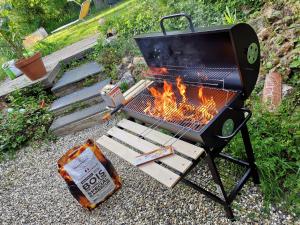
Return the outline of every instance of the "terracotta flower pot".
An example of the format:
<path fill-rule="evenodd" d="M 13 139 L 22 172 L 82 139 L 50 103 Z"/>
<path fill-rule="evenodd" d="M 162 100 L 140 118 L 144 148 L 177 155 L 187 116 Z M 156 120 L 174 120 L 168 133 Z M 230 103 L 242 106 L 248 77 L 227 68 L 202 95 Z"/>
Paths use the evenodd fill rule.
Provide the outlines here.
<path fill-rule="evenodd" d="M 22 71 L 30 80 L 36 80 L 43 77 L 47 72 L 46 69 L 42 60 L 41 53 L 40 54 L 39 52 L 34 55 L 28 58 L 22 59 L 16 62 L 16 67 Z"/>

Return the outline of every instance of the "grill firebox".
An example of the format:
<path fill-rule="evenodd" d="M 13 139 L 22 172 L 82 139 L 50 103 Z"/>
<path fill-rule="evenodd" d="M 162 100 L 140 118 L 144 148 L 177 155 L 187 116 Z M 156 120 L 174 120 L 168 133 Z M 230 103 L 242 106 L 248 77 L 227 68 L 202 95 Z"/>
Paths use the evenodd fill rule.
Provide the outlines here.
<path fill-rule="evenodd" d="M 161 93 L 164 93 L 163 82 L 155 82 L 133 99 L 124 107 L 124 111 L 130 116 L 141 120 L 150 124 L 154 124 L 158 126 L 179 134 L 181 133 L 185 133 L 184 137 L 197 141 L 202 141 L 201 135 L 209 124 L 223 112 L 224 107 L 230 105 L 238 96 L 238 92 L 227 90 L 190 84 L 186 84 L 186 104 L 183 103 L 183 98 L 181 95 L 179 90 L 174 82 L 171 83 L 175 99 L 175 107 L 166 107 L 161 114 L 156 113 L 155 97 L 150 93 L 149 89 L 154 88 Z M 203 96 L 207 99 L 213 101 L 214 104 L 206 104 L 202 102 L 198 94 L 200 89 L 202 89 Z M 205 112 L 212 113 L 208 116 L 205 116 Z"/>

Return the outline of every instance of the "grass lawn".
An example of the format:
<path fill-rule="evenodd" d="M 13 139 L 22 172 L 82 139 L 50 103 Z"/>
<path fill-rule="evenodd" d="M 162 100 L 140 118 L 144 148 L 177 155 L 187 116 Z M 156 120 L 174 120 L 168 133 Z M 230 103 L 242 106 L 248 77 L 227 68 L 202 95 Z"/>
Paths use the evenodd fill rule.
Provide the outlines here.
<path fill-rule="evenodd" d="M 114 15 L 122 12 L 126 12 L 126 10 L 134 4 L 138 0 L 125 0 L 111 8 L 108 8 L 102 11 L 97 15 L 92 15 L 84 21 L 49 36 L 35 46 L 34 45 L 34 50 L 38 50 L 42 52 L 43 55 L 47 55 L 60 49 L 64 47 L 79 41 L 95 34 L 98 32 L 99 22 L 98 22 L 100 18 L 104 18 L 108 16 Z"/>

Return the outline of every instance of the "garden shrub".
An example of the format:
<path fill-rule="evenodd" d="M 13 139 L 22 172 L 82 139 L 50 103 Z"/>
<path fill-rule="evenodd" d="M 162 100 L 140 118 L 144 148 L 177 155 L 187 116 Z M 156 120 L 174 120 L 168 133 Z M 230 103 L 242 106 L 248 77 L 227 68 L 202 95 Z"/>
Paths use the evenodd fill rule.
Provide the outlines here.
<path fill-rule="evenodd" d="M 76 4 L 70 2 L 59 0 L 6 0 L 6 2 L 10 2 L 13 6 L 14 10 L 12 15 L 17 22 L 24 35 L 28 34 L 34 31 L 40 27 L 43 27 L 49 32 L 69 22 L 73 21 L 78 18 L 80 7 Z"/>
<path fill-rule="evenodd" d="M 47 106 L 49 105 L 54 98 L 51 94 L 48 94 L 39 84 L 34 86 L 15 91 L 7 97 L 8 108 L 0 112 L 0 158 L 7 154 L 12 156 L 17 150 L 30 142 L 35 142 L 35 143 L 49 139 L 48 130 L 53 118 Z"/>
<path fill-rule="evenodd" d="M 107 30 L 112 28 L 116 30 L 119 36 L 126 37 L 128 38 L 139 34 L 154 31 L 158 31 L 159 27 L 159 20 L 163 14 L 162 9 L 156 1 L 145 0 L 141 1 L 133 7 L 129 9 L 125 12 L 120 12 L 119 14 L 106 18 L 105 25 L 100 27 L 100 33 L 106 34 Z"/>
<path fill-rule="evenodd" d="M 193 24 L 197 27 L 206 26 L 214 24 L 222 24 L 224 15 L 226 11 L 226 7 L 230 10 L 237 12 L 237 17 L 239 21 L 243 21 L 252 13 L 260 9 L 263 2 L 262 0 L 258 1 L 254 0 L 249 1 L 245 0 L 235 0 L 230 2 L 223 0 L 214 1 L 196 0 L 187 0 L 189 1 L 181 0 L 162 0 L 156 1 L 144 0 L 130 9 L 126 13 L 122 13 L 106 18 L 107 20 L 104 26 L 101 26 L 100 31 L 105 34 L 108 29 L 113 28 L 118 32 L 118 34 L 124 37 L 130 37 L 144 33 L 155 32 L 159 32 L 161 31 L 159 23 L 161 17 L 170 14 L 184 12 L 192 16 Z M 184 30 L 188 28 L 187 21 L 183 18 L 167 20 L 165 22 L 167 30 L 173 30 L 175 29 Z"/>
<path fill-rule="evenodd" d="M 103 35 L 99 39 L 98 43 L 92 56 L 90 57 L 95 58 L 104 66 L 104 73 L 109 77 L 115 80 L 118 78 L 117 70 L 117 66 L 121 63 L 122 58 L 126 56 L 131 56 L 135 55 L 138 50 L 134 43 L 134 40 L 121 37 L 118 38 L 108 43 L 103 39 Z"/>
<path fill-rule="evenodd" d="M 222 0 L 190 0 L 186 1 L 180 0 L 181 1 L 175 0 L 159 0 L 168 6 L 170 12 L 173 13 L 184 12 L 192 16 L 193 22 L 196 27 L 207 26 L 214 24 L 223 24 L 223 16 L 227 6 L 231 11 L 237 11 L 237 19 L 240 21 L 245 21 L 250 14 L 260 9 L 264 2 L 263 0 L 234 0 L 230 1 Z M 183 24 L 180 25 L 183 27 Z"/>

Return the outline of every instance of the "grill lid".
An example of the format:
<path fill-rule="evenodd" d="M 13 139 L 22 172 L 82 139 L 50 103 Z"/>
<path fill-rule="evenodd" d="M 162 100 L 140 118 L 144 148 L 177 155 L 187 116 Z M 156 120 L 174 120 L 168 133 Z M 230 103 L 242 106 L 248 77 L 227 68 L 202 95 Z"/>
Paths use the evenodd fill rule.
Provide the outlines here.
<path fill-rule="evenodd" d="M 255 85 L 258 76 L 260 63 L 260 50 L 257 35 L 250 25 L 243 23 L 233 25 L 203 28 L 195 30 L 190 17 L 185 14 L 177 14 L 169 16 L 163 17 L 160 22 L 163 33 L 155 33 L 136 36 L 135 39 L 150 69 L 147 75 L 155 79 L 160 79 L 175 80 L 177 76 L 181 76 L 182 80 L 187 83 L 199 83 L 227 89 L 240 90 L 245 98 L 250 95 Z M 190 31 L 165 32 L 164 21 L 166 19 L 185 16 L 189 20 Z"/>

